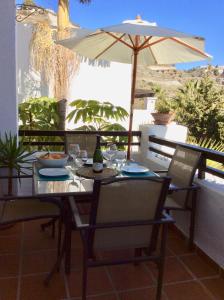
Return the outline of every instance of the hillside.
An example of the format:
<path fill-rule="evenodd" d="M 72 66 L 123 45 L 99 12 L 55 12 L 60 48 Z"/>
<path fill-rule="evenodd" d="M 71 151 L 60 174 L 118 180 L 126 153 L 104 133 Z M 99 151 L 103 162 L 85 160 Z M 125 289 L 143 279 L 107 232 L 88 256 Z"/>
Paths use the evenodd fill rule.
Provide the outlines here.
<path fill-rule="evenodd" d="M 209 65 L 206 67 L 201 67 L 195 68 L 188 70 L 178 70 L 173 66 L 165 66 L 143 67 L 139 66 L 138 70 L 137 79 L 137 88 L 144 89 L 149 89 L 153 85 L 159 85 L 167 91 L 170 96 L 175 95 L 176 90 L 180 87 L 186 82 L 192 79 L 199 79 L 208 74 L 216 81 L 217 85 L 224 86 L 224 66 L 213 66 Z"/>

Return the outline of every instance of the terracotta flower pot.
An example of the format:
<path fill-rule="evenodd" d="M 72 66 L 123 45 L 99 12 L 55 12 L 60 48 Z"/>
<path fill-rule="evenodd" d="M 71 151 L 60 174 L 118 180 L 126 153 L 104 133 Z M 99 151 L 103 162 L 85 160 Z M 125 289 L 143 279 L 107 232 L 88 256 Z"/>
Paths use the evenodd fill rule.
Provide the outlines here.
<path fill-rule="evenodd" d="M 166 125 L 170 123 L 173 119 L 174 117 L 174 113 L 151 113 L 152 117 L 153 116 L 155 126 L 156 125 Z"/>

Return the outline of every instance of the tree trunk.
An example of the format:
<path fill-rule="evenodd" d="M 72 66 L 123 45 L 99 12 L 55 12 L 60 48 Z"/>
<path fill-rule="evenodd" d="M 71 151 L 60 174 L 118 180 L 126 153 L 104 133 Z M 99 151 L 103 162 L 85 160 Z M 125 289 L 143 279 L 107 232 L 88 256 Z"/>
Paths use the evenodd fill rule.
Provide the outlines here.
<path fill-rule="evenodd" d="M 66 113 L 67 105 L 67 101 L 66 99 L 62 99 L 58 101 L 58 110 L 60 118 L 59 125 L 59 129 L 61 130 L 65 130 L 66 120 Z"/>
<path fill-rule="evenodd" d="M 60 39 L 64 39 L 69 37 L 69 7 L 69 0 L 58 0 L 58 9 L 57 20 L 58 32 L 57 37 L 60 41 Z M 55 96 L 59 102 L 59 114 L 60 118 L 59 129 L 61 130 L 65 130 L 66 112 L 66 110 L 67 100 L 62 98 L 66 97 L 65 93 L 66 89 L 66 87 L 61 85 L 63 85 L 63 80 L 59 80 L 61 79 L 59 77 L 57 81 L 55 84 L 60 86 L 55 87 Z M 62 74 L 62 76 L 66 76 L 66 74 Z M 69 77 L 67 73 L 67 78 Z M 60 74 L 58 74 L 59 76 L 60 77 Z"/>
<path fill-rule="evenodd" d="M 69 0 L 58 0 L 58 12 L 57 17 L 58 35 L 58 39 L 61 39 L 66 38 L 67 34 L 68 34 L 68 30 L 66 30 L 69 26 Z"/>

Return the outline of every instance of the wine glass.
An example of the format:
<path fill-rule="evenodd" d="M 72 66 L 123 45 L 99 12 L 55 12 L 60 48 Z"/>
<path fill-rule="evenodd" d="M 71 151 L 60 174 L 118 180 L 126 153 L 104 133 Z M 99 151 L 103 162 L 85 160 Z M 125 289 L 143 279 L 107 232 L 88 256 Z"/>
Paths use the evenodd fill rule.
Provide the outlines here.
<path fill-rule="evenodd" d="M 80 150 L 80 151 L 75 160 L 76 166 L 76 171 L 83 166 L 86 162 L 88 158 L 87 153 L 87 151 L 85 150 Z M 81 187 L 81 182 L 86 178 L 84 178 L 80 176 L 76 173 L 77 178 L 79 181 Z"/>
<path fill-rule="evenodd" d="M 114 158 L 116 157 L 117 149 L 116 144 L 113 144 L 109 145 L 109 151 L 108 149 L 105 153 L 105 158 L 109 161 L 109 165 L 110 167 L 113 163 Z"/>
<path fill-rule="evenodd" d="M 80 153 L 80 157 L 84 163 L 86 163 L 88 159 L 88 155 L 87 150 L 81 150 Z"/>
<path fill-rule="evenodd" d="M 116 153 L 115 160 L 117 165 L 117 169 L 120 171 L 123 165 L 125 164 L 126 160 L 126 152 L 124 151 L 117 151 Z"/>
<path fill-rule="evenodd" d="M 87 151 L 85 150 L 80 150 L 79 154 L 77 155 L 75 159 L 75 163 L 77 168 L 81 168 L 86 162 L 88 159 Z"/>
<path fill-rule="evenodd" d="M 70 144 L 69 147 L 69 152 L 70 156 L 74 159 L 72 160 L 75 161 L 75 158 L 79 155 L 80 151 L 80 149 L 79 144 Z"/>

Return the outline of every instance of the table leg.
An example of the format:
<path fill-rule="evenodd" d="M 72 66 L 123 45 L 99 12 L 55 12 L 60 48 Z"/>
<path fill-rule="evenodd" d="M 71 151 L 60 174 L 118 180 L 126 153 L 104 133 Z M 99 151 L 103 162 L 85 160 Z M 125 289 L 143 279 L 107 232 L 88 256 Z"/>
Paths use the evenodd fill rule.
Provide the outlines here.
<path fill-rule="evenodd" d="M 68 199 L 66 199 L 65 202 L 65 216 L 64 220 L 65 224 L 65 261 L 64 259 L 65 267 L 65 272 L 66 274 L 70 274 L 71 262 L 71 245 L 72 229 L 72 225 L 71 214 Z"/>
<path fill-rule="evenodd" d="M 66 274 L 70 274 L 71 257 L 71 234 L 72 232 L 71 227 L 65 230 L 65 261 L 64 259 L 65 267 L 65 272 Z"/>

